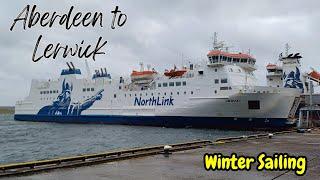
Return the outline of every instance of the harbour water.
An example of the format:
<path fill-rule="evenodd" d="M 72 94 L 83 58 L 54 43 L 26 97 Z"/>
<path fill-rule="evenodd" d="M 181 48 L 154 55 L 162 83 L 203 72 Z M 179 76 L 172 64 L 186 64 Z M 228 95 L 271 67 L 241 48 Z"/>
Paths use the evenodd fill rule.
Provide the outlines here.
<path fill-rule="evenodd" d="M 189 141 L 199 139 L 206 139 L 213 140 L 222 137 L 246 135 L 259 133 L 263 132 L 221 130 L 211 129 L 183 129 L 135 126 L 111 125 L 87 124 L 65 124 L 53 123 L 33 122 L 13 121 L 13 114 L 5 115 L 0 115 L 0 164 L 5 164 L 15 162 L 19 162 L 44 159 L 82 154 L 102 152 L 116 149 L 138 147 L 153 145 L 176 143 Z"/>

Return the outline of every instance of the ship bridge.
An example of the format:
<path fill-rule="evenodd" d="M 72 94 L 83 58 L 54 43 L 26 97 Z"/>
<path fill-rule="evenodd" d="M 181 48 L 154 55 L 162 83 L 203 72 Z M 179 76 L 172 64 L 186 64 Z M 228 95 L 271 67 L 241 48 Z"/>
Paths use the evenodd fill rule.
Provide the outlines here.
<path fill-rule="evenodd" d="M 248 71 L 254 71 L 257 69 L 255 64 L 256 62 L 255 58 L 247 54 L 243 53 L 233 53 L 225 52 L 221 50 L 212 50 L 207 54 L 208 60 L 209 58 L 208 66 L 222 66 L 226 65 L 233 64 L 237 65 L 243 68 Z"/>

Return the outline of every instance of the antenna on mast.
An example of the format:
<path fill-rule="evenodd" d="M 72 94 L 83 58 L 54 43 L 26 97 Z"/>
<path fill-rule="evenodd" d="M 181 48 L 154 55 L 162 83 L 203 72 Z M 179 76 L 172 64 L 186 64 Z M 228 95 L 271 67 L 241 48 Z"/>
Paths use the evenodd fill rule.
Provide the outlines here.
<path fill-rule="evenodd" d="M 287 42 L 285 45 L 285 56 L 287 57 L 289 54 L 289 49 L 291 48 Z"/>
<path fill-rule="evenodd" d="M 90 73 L 91 75 L 90 69 L 86 58 L 85 60 L 86 70 L 87 74 L 87 78 L 90 78 Z"/>
<path fill-rule="evenodd" d="M 218 50 L 224 48 L 224 41 L 222 41 L 218 42 L 218 33 L 216 32 L 214 32 L 213 45 L 213 50 Z"/>

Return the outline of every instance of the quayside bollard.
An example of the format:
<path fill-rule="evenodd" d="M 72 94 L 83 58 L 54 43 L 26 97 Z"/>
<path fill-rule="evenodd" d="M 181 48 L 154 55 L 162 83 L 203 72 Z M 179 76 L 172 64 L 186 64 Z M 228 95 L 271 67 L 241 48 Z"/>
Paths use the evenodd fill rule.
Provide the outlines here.
<path fill-rule="evenodd" d="M 172 146 L 169 145 L 165 145 L 163 148 L 163 153 L 165 157 L 170 157 L 168 156 L 173 153 L 171 151 L 172 147 Z"/>

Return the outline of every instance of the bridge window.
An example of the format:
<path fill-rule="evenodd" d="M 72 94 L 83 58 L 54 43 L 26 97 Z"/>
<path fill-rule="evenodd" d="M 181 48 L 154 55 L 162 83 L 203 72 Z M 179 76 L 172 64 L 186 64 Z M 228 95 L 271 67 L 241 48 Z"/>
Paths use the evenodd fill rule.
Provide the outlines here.
<path fill-rule="evenodd" d="M 91 88 L 91 91 L 94 91 L 94 88 Z"/>
<path fill-rule="evenodd" d="M 181 82 L 176 82 L 176 86 L 181 86 Z"/>
<path fill-rule="evenodd" d="M 186 81 L 183 81 L 182 84 L 184 86 L 186 86 Z"/>
<path fill-rule="evenodd" d="M 241 59 L 242 64 L 243 63 L 247 63 L 247 59 Z"/>
<path fill-rule="evenodd" d="M 86 91 L 90 91 L 90 88 L 87 88 Z"/>
<path fill-rule="evenodd" d="M 228 83 L 228 81 L 225 77 L 225 79 L 221 79 L 221 83 Z"/>
<path fill-rule="evenodd" d="M 234 57 L 233 62 L 238 63 L 240 62 L 240 59 L 236 58 L 235 59 Z"/>
<path fill-rule="evenodd" d="M 227 60 L 229 62 L 231 62 L 232 61 L 231 57 L 228 57 Z"/>
<path fill-rule="evenodd" d="M 169 86 L 174 86 L 174 82 L 169 82 Z"/>
<path fill-rule="evenodd" d="M 158 87 L 161 87 L 161 83 L 158 83 Z"/>
<path fill-rule="evenodd" d="M 215 79 L 215 84 L 219 84 L 219 79 Z"/>
<path fill-rule="evenodd" d="M 163 87 L 167 87 L 169 85 L 167 83 L 163 83 Z"/>
<path fill-rule="evenodd" d="M 83 88 L 83 92 L 86 92 L 86 88 Z"/>

